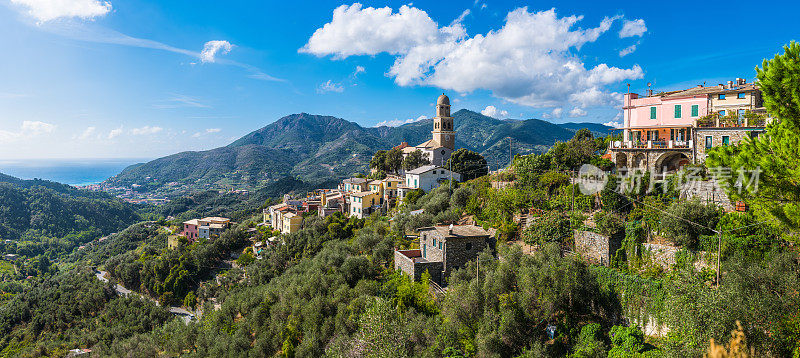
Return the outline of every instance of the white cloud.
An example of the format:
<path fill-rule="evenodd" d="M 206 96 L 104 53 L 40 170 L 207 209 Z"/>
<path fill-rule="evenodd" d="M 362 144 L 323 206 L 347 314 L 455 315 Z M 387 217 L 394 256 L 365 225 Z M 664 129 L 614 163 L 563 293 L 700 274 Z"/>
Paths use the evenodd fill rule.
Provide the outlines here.
<path fill-rule="evenodd" d="M 96 133 L 96 127 L 90 126 L 85 129 L 80 135 L 76 136 L 76 139 L 83 140 L 87 139 L 95 135 Z"/>
<path fill-rule="evenodd" d="M 568 112 L 568 116 L 571 117 L 582 117 L 587 115 L 587 111 L 584 110 L 584 109 L 577 107 L 575 107 Z"/>
<path fill-rule="evenodd" d="M 495 118 L 502 119 L 507 118 L 509 113 L 505 110 L 500 110 L 494 106 L 490 105 L 486 107 L 480 112 L 484 115 Z"/>
<path fill-rule="evenodd" d="M 643 19 L 637 19 L 635 20 L 626 20 L 623 22 L 623 26 L 619 33 L 619 38 L 633 37 L 637 36 L 640 37 L 648 30 Z"/>
<path fill-rule="evenodd" d="M 114 129 L 110 131 L 107 137 L 109 138 L 107 139 L 112 139 L 117 137 L 121 135 L 123 132 L 123 130 L 121 126 L 120 128 Z"/>
<path fill-rule="evenodd" d="M 11 0 L 11 3 L 24 7 L 29 15 L 41 22 L 45 22 L 62 18 L 71 18 L 75 17 L 83 19 L 90 19 L 106 15 L 112 8 L 111 3 L 106 1 L 90 0 Z"/>
<path fill-rule="evenodd" d="M 621 122 L 613 121 L 609 121 L 602 124 L 604 125 L 616 128 L 622 127 L 622 123 Z"/>
<path fill-rule="evenodd" d="M 38 121 L 23 121 L 18 131 L 0 130 L 0 142 L 9 142 L 21 139 L 26 139 L 52 133 L 56 129 L 55 125 L 49 123 Z"/>
<path fill-rule="evenodd" d="M 221 132 L 222 129 L 220 128 L 208 128 L 207 130 L 206 128 L 206 133 L 216 133 Z"/>
<path fill-rule="evenodd" d="M 416 118 L 411 118 L 404 120 L 395 119 L 393 120 L 383 121 L 376 124 L 375 127 L 379 127 L 383 126 L 394 127 L 400 126 L 405 124 L 417 122 L 423 120 L 427 118 L 425 115 L 422 115 Z"/>
<path fill-rule="evenodd" d="M 464 93 L 482 89 L 491 91 L 494 96 L 531 107 L 550 107 L 561 106 L 568 102 L 582 107 L 615 103 L 617 96 L 605 87 L 625 79 L 634 79 L 643 77 L 643 70 L 638 66 L 627 69 L 616 68 L 603 63 L 587 69 L 578 53 L 584 44 L 595 41 L 621 17 L 607 17 L 596 27 L 585 29 L 576 27 L 582 16 L 559 17 L 553 9 L 539 12 L 528 12 L 527 8 L 520 8 L 508 13 L 503 28 L 469 37 L 458 19 L 447 26 L 441 27 L 429 17 L 425 11 L 405 5 L 395 14 L 391 8 L 364 8 L 359 4 L 340 6 L 334 10 L 331 22 L 316 30 L 300 52 L 340 59 L 356 55 L 393 54 L 396 60 L 387 73 L 401 86 L 427 85 Z"/>
<path fill-rule="evenodd" d="M 623 49 L 619 52 L 619 56 L 622 57 L 626 56 L 636 51 L 638 45 L 634 44 L 630 46 Z"/>
<path fill-rule="evenodd" d="M 132 129 L 131 132 L 132 135 L 142 135 L 155 134 L 160 132 L 164 129 L 163 128 L 156 126 L 142 126 L 144 127 L 136 128 Z"/>
<path fill-rule="evenodd" d="M 204 44 L 204 47 L 200 54 L 200 58 L 201 62 L 206 63 L 212 63 L 216 61 L 215 57 L 219 54 L 221 55 L 226 54 L 230 52 L 233 46 L 230 42 L 222 40 L 212 40 L 214 41 L 209 41 Z"/>
<path fill-rule="evenodd" d="M 364 67 L 359 65 L 358 67 L 357 65 L 352 75 L 353 78 L 357 77 L 360 74 L 365 72 L 365 68 Z"/>
<path fill-rule="evenodd" d="M 550 113 L 545 113 L 541 116 L 545 119 L 548 119 L 561 118 L 563 114 L 563 108 L 559 107 L 553 109 Z"/>
<path fill-rule="evenodd" d="M 334 82 L 331 80 L 326 81 L 328 82 L 323 83 L 318 86 L 317 91 L 318 93 L 322 93 L 333 92 L 340 93 L 344 91 L 344 87 L 342 84 Z"/>
<path fill-rule="evenodd" d="M 204 103 L 198 98 L 181 94 L 172 94 L 170 98 L 163 100 L 159 103 L 153 105 L 154 108 L 161 109 L 168 109 L 188 107 L 197 108 L 210 108 L 210 106 Z"/>

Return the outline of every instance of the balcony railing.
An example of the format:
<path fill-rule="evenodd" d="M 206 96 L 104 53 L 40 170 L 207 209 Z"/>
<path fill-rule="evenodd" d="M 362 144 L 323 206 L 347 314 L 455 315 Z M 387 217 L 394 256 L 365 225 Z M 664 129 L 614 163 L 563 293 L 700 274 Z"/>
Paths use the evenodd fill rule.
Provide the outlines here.
<path fill-rule="evenodd" d="M 693 140 L 680 141 L 676 140 L 660 141 L 653 141 L 616 141 L 611 143 L 610 149 L 689 149 L 693 148 Z"/>

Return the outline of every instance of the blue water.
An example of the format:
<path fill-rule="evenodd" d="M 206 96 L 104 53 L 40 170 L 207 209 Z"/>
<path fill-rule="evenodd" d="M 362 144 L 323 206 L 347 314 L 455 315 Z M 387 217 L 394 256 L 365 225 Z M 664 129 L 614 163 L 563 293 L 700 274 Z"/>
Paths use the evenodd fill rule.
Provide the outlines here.
<path fill-rule="evenodd" d="M 0 160 L 0 173 L 6 174 L 23 179 L 30 179 L 39 178 L 76 186 L 100 183 L 106 179 L 119 173 L 129 165 L 148 161 L 148 159 L 124 158 L 126 159 L 45 159 L 23 160 Z"/>

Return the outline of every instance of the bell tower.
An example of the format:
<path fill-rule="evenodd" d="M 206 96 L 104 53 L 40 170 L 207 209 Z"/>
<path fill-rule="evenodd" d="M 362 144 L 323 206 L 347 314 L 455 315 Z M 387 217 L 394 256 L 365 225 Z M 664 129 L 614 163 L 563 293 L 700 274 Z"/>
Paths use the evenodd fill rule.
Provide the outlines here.
<path fill-rule="evenodd" d="M 455 133 L 453 125 L 453 117 L 450 116 L 450 104 L 449 99 L 444 93 L 438 97 L 436 107 L 436 115 L 434 118 L 434 127 L 432 133 L 433 139 L 442 146 L 454 150 Z"/>

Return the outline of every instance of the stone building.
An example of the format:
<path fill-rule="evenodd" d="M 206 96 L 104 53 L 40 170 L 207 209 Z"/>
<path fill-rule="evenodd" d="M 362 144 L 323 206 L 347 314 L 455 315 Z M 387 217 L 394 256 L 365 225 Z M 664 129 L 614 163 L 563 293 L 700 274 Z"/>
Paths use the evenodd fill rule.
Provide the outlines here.
<path fill-rule="evenodd" d="M 479 253 L 492 244 L 490 240 L 491 234 L 478 225 L 459 225 L 437 226 L 419 228 L 419 250 L 395 250 L 395 269 L 401 270 L 417 281 L 426 270 L 431 274 L 432 281 L 444 286 L 447 279 L 454 271 L 464 267 L 468 262 L 476 259 Z"/>
<path fill-rule="evenodd" d="M 748 136 L 755 136 L 764 131 L 768 119 L 757 85 L 738 79 L 714 86 L 699 85 L 690 89 L 640 96 L 634 92 L 625 94 L 623 108 L 624 120 L 622 141 L 612 142 L 608 153 L 618 169 L 639 169 L 658 172 L 672 172 L 689 163 L 704 163 L 708 150 L 716 146 L 733 145 Z"/>

